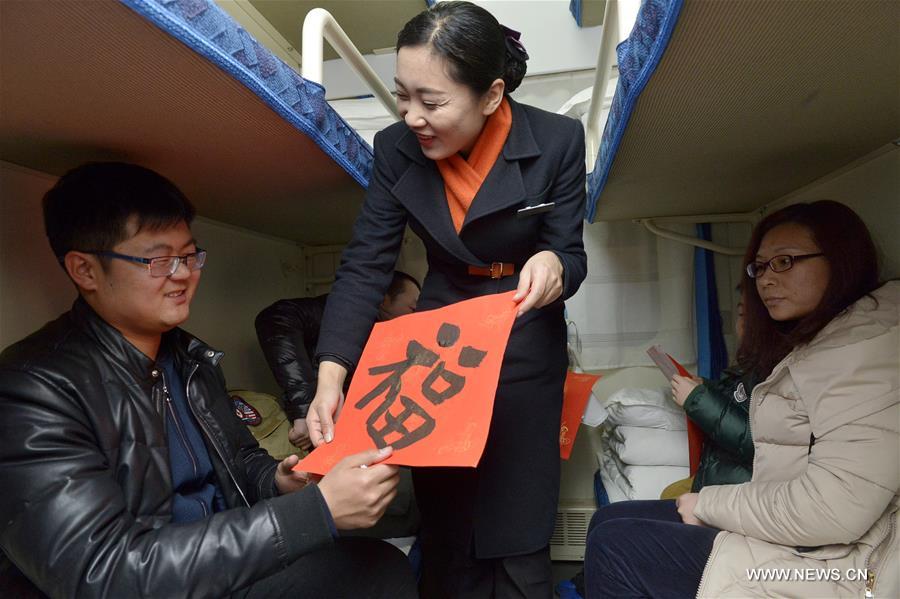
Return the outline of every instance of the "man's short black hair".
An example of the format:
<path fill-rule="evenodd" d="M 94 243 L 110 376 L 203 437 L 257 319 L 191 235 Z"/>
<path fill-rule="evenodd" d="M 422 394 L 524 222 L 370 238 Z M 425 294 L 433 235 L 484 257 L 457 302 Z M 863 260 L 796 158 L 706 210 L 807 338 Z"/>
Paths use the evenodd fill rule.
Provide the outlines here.
<path fill-rule="evenodd" d="M 183 222 L 190 225 L 195 215 L 194 207 L 182 192 L 170 181 L 154 171 L 137 165 L 118 162 L 93 162 L 77 167 L 64 174 L 43 198 L 43 207 L 45 230 L 54 254 L 61 260 L 69 250 L 107 251 L 130 236 L 146 229 L 154 230 L 165 229 Z M 136 217 L 137 231 L 127 231 L 128 220 Z"/>
<path fill-rule="evenodd" d="M 387 291 L 387 296 L 392 299 L 396 298 L 403 290 L 405 282 L 410 282 L 421 292 L 421 287 L 418 281 L 410 275 L 399 270 L 394 272 L 393 277 Z"/>

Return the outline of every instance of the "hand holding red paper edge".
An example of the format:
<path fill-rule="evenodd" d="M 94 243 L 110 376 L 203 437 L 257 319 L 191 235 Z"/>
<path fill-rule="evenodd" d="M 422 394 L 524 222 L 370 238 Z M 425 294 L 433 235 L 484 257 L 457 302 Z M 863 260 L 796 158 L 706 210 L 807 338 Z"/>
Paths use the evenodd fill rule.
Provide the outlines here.
<path fill-rule="evenodd" d="M 667 353 L 658 345 L 653 345 L 646 352 L 654 362 L 660 369 L 669 381 L 676 374 L 688 377 L 692 377 L 688 370 Z"/>
<path fill-rule="evenodd" d="M 489 429 L 502 359 L 516 314 L 517 304 L 513 299 L 514 291 L 467 300 L 438 309 L 413 314 L 375 325 L 362 355 L 335 428 L 334 440 L 317 448 L 296 465 L 294 469 L 323 475 L 343 457 L 369 449 L 391 445 L 395 451 L 382 463 L 413 466 L 475 466 L 481 457 Z"/>
<path fill-rule="evenodd" d="M 694 377 L 691 373 L 658 345 L 653 345 L 646 352 L 670 382 L 675 373 L 687 377 Z M 690 467 L 691 475 L 694 475 L 699 466 L 704 436 L 702 429 L 686 416 L 688 436 Z"/>

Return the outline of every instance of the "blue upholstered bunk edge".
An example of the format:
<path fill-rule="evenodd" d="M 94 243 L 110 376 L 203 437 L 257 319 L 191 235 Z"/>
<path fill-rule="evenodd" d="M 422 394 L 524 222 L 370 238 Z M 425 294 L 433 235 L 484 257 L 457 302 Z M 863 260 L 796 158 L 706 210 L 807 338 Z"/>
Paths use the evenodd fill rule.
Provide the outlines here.
<path fill-rule="evenodd" d="M 588 176 L 586 219 L 592 223 L 596 215 L 597 201 L 605 185 L 618 148 L 638 98 L 661 60 L 682 8 L 683 0 L 643 0 L 632 33 L 617 48 L 619 76 L 594 169 Z"/>
<path fill-rule="evenodd" d="M 569 10 L 576 22 L 579 27 L 582 27 L 583 9 L 582 4 L 583 0 L 570 0 L 569 6 Z"/>
<path fill-rule="evenodd" d="M 367 187 L 371 172 L 373 152 L 369 145 L 326 103 L 324 87 L 306 80 L 266 49 L 210 0 L 120 0 L 127 6 L 216 65 L 252 91 L 291 125 L 315 141 L 317 145 L 351 175 L 362 187 Z"/>

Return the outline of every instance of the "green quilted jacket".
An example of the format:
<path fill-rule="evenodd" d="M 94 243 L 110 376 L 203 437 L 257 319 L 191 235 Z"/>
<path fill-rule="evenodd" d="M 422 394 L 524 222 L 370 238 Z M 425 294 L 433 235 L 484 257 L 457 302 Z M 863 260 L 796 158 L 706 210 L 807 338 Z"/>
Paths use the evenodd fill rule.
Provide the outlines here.
<path fill-rule="evenodd" d="M 724 370 L 720 379 L 714 381 L 703 379 L 703 383 L 695 388 L 687 398 L 684 404 L 686 415 L 703 430 L 705 437 L 700 463 L 691 490 L 695 492 L 708 485 L 737 484 L 751 480 L 754 448 L 749 423 L 749 397 L 757 380 L 736 370 Z"/>

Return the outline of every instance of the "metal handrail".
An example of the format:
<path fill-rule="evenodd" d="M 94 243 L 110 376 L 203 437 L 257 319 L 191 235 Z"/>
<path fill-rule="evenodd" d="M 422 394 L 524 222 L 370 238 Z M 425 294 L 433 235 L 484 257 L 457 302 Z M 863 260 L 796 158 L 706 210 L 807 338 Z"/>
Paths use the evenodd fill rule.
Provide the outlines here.
<path fill-rule="evenodd" d="M 591 101 L 588 112 L 588 118 L 585 136 L 586 142 L 587 172 L 592 172 L 599 152 L 602 133 L 600 122 L 600 116 L 602 107 L 611 73 L 616 62 L 616 47 L 619 41 L 618 8 L 618 0 L 607 0 L 601 34 L 601 41 L 594 84 Z"/>
<path fill-rule="evenodd" d="M 704 223 L 736 223 L 745 222 L 754 225 L 759 218 L 759 211 L 746 213 L 663 217 L 653 218 L 635 219 L 634 222 L 642 225 L 649 231 L 657 236 L 731 256 L 742 256 L 747 248 L 741 247 L 730 247 L 660 228 L 657 223 L 687 223 L 691 224 Z"/>
<path fill-rule="evenodd" d="M 323 84 L 323 40 L 327 40 L 337 53 L 366 84 L 388 112 L 398 119 L 400 118 L 395 101 L 390 91 L 352 42 L 349 37 L 329 12 L 321 8 L 314 8 L 309 12 L 304 20 L 302 32 L 302 75 L 305 79 Z"/>

